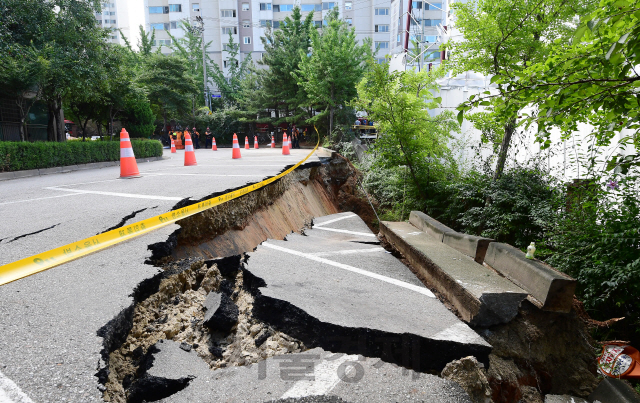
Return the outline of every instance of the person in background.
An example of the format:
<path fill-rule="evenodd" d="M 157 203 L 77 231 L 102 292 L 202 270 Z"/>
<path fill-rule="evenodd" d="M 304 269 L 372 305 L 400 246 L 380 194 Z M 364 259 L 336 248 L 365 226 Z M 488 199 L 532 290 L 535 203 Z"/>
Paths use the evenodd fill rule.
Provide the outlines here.
<path fill-rule="evenodd" d="M 297 127 L 295 126 L 293 126 L 292 133 L 292 148 L 299 148 L 299 131 Z"/>
<path fill-rule="evenodd" d="M 355 126 L 361 125 L 361 121 L 358 119 L 357 119 L 354 124 L 355 125 L 357 125 Z"/>
<path fill-rule="evenodd" d="M 205 144 L 205 148 L 209 149 L 212 148 L 212 139 L 213 137 L 209 127 L 207 127 L 205 133 L 205 138 L 206 142 Z"/>
<path fill-rule="evenodd" d="M 196 127 L 193 127 L 193 132 L 194 147 L 195 149 L 199 149 L 200 148 L 199 144 L 199 140 L 200 134 L 196 131 Z"/>

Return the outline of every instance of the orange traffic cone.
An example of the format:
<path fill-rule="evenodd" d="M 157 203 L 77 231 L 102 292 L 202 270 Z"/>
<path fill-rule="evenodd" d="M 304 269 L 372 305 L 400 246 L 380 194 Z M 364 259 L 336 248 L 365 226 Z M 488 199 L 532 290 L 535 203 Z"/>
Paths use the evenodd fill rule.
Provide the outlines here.
<path fill-rule="evenodd" d="M 233 159 L 237 159 L 241 158 L 241 155 L 238 140 L 236 133 L 234 133 L 233 138 L 232 158 Z"/>
<path fill-rule="evenodd" d="M 275 148 L 275 142 L 273 134 L 271 137 L 271 148 Z"/>
<path fill-rule="evenodd" d="M 213 151 L 217 151 L 217 147 L 215 139 L 215 137 L 213 137 L 212 140 L 212 149 Z"/>
<path fill-rule="evenodd" d="M 120 178 L 129 178 L 140 177 L 140 176 L 136 161 L 132 147 L 128 133 L 123 127 L 120 134 L 120 165 L 121 171 Z"/>
<path fill-rule="evenodd" d="M 287 135 L 288 134 L 284 133 L 283 136 L 282 155 L 290 155 L 289 147 L 288 142 Z"/>
<path fill-rule="evenodd" d="M 245 136 L 245 149 L 249 150 L 250 148 L 248 140 L 248 136 Z"/>
<path fill-rule="evenodd" d="M 175 139 L 171 138 L 171 153 L 176 153 L 176 149 L 174 140 Z"/>
<path fill-rule="evenodd" d="M 254 136 L 254 149 L 258 149 L 259 147 L 258 141 L 258 137 L 256 136 Z"/>
<path fill-rule="evenodd" d="M 186 131 L 184 135 L 185 137 L 185 151 L 184 166 L 193 166 L 197 165 L 195 154 L 190 134 Z"/>

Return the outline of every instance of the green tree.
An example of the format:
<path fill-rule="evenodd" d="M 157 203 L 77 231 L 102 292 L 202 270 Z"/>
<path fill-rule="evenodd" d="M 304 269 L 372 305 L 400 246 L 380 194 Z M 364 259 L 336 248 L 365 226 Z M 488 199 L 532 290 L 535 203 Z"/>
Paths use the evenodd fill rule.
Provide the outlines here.
<path fill-rule="evenodd" d="M 623 138 L 622 145 L 634 145 L 640 150 L 640 138 L 637 134 L 640 129 L 637 92 L 640 75 L 637 67 L 640 63 L 640 2 L 604 0 L 597 11 L 583 17 L 572 41 L 557 41 L 551 45 L 550 57 L 515 72 L 514 77 L 500 76 L 494 79 L 506 88 L 505 99 L 494 99 L 499 108 L 508 110 L 512 103 L 535 105 L 533 113 L 523 115 L 522 124 L 538 126 L 538 140 L 544 148 L 550 145 L 550 132 L 553 127 L 560 128 L 565 139 L 570 136 L 580 122 L 589 123 L 595 128 L 591 132 L 599 146 L 609 145 L 621 129 L 629 129 L 636 134 Z M 625 173 L 632 164 L 638 164 L 638 155 L 631 155 L 626 157 L 613 156 L 608 165 L 609 170 L 619 165 Z M 461 107 L 468 108 L 487 100 L 477 99 Z"/>
<path fill-rule="evenodd" d="M 154 124 L 155 118 L 145 93 L 140 89 L 134 88 L 131 92 L 125 99 L 121 116 L 121 121 L 131 137 L 149 137 L 153 134 L 155 126 Z"/>
<path fill-rule="evenodd" d="M 303 58 L 308 54 L 311 43 L 311 34 L 315 29 L 313 19 L 314 13 L 310 13 L 303 20 L 299 5 L 295 6 L 291 14 L 282 21 L 279 29 L 272 30 L 269 26 L 265 32 L 265 36 L 261 38 L 265 51 L 257 64 L 268 68 L 254 68 L 254 86 L 252 90 L 252 95 L 244 98 L 257 110 L 266 108 L 276 111 L 276 124 L 282 122 L 297 123 L 312 116 L 311 109 L 303 107 L 308 104 L 306 91 L 291 75 L 291 71 L 297 71 Z M 270 113 L 267 120 L 271 121 Z"/>
<path fill-rule="evenodd" d="M 181 115 L 189 111 L 191 96 L 198 91 L 198 87 L 192 75 L 189 74 L 188 68 L 185 64 L 183 59 L 175 56 L 167 56 L 160 54 L 152 54 L 145 61 L 144 68 L 137 80 L 146 90 L 151 103 L 156 109 L 163 122 L 163 131 L 166 136 L 166 130 L 168 118 L 170 114 Z"/>
<path fill-rule="evenodd" d="M 228 55 L 227 64 L 229 67 L 229 73 L 225 76 L 224 71 L 215 63 L 212 64 L 213 72 L 211 79 L 220 90 L 224 102 L 229 106 L 237 106 L 240 102 L 241 86 L 245 75 L 249 72 L 249 68 L 252 63 L 251 55 L 249 54 L 241 61 L 239 61 L 240 49 L 239 45 L 233 41 L 233 37 L 230 31 L 228 43 L 225 44 Z"/>
<path fill-rule="evenodd" d="M 388 64 L 372 64 L 371 69 L 357 86 L 358 99 L 355 104 L 361 110 L 365 110 L 370 118 L 374 120 L 381 134 L 372 149 L 386 168 L 392 168 L 402 165 L 407 166 L 416 192 L 424 199 L 429 199 L 428 189 L 429 183 L 442 177 L 454 163 L 447 145 L 451 136 L 451 132 L 459 131 L 459 127 L 452 112 L 446 111 L 432 117 L 427 110 L 438 107 L 441 100 L 433 96 L 432 92 L 438 88 L 435 82 L 436 74 L 428 71 L 416 72 L 412 70 L 390 73 Z"/>
<path fill-rule="evenodd" d="M 355 29 L 349 27 L 345 21 L 340 20 L 337 10 L 332 10 L 326 17 L 327 25 L 323 27 L 322 32 L 312 31 L 311 39 L 312 47 L 310 56 L 301 51 L 302 59 L 299 70 L 291 73 L 308 96 L 304 105 L 322 110 L 319 114 L 307 120 L 313 122 L 328 117 L 329 136 L 334 126 L 334 117 L 338 108 L 343 108 L 357 96 L 356 85 L 362 78 L 367 66 L 366 61 L 372 59 L 372 50 L 370 38 L 365 39 L 363 44 L 359 45 L 355 37 Z"/>
<path fill-rule="evenodd" d="M 455 25 L 464 37 L 459 41 L 450 41 L 446 46 L 451 52 L 452 56 L 450 65 L 455 74 L 467 71 L 474 71 L 488 75 L 514 78 L 521 68 L 545 59 L 549 56 L 552 42 L 558 40 L 568 40 L 571 34 L 570 24 L 574 18 L 594 6 L 593 2 L 582 0 L 544 0 L 533 2 L 526 0 L 477 0 L 464 3 L 455 3 L 453 6 L 456 18 Z M 488 115 L 504 128 L 498 133 L 497 139 L 500 143 L 496 168 L 494 172 L 494 180 L 498 179 L 503 172 L 512 138 L 517 126 L 517 117 L 523 104 L 515 104 L 508 108 L 503 108 Z M 507 87 L 499 86 L 500 97 L 503 97 Z M 484 101 L 479 105 L 491 108 L 491 102 Z M 462 121 L 463 113 L 459 113 L 459 120 Z"/>

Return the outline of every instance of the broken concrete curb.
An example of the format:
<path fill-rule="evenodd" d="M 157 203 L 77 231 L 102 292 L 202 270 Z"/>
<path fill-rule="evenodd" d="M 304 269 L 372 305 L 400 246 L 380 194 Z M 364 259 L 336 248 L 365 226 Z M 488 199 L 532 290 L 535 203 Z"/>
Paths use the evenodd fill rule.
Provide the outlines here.
<path fill-rule="evenodd" d="M 517 315 L 519 305 L 527 296 L 526 292 L 502 277 L 472 260 L 467 256 L 427 235 L 407 222 L 380 222 L 380 231 L 394 247 L 401 252 L 422 275 L 429 285 L 436 288 L 458 311 L 464 320 L 472 325 L 484 327 L 502 323 L 507 323 Z"/>
<path fill-rule="evenodd" d="M 524 289 L 539 301 L 543 310 L 567 313 L 571 311 L 573 304 L 573 298 L 577 283 L 574 279 L 535 259 L 527 259 L 522 251 L 508 244 L 493 242 L 489 244 L 485 258 L 485 262 L 513 282 Z"/>
<path fill-rule="evenodd" d="M 420 230 L 424 232 L 438 241 L 442 242 L 445 233 L 453 233 L 457 232 L 450 228 L 429 216 L 421 212 L 417 211 L 411 211 L 409 222 L 415 227 Z"/>

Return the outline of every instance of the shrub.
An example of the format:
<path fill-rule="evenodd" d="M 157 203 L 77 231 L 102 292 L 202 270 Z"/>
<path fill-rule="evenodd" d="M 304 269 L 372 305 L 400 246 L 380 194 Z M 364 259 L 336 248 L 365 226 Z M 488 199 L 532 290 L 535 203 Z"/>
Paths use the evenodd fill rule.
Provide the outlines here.
<path fill-rule="evenodd" d="M 2 161 L 2 171 L 12 171 L 38 169 L 81 164 L 120 160 L 120 141 L 70 141 L 68 142 L 0 142 L 0 161 Z M 150 141 L 132 140 L 132 147 L 137 158 L 145 158 L 161 156 L 163 152 L 162 144 L 157 141 Z"/>

